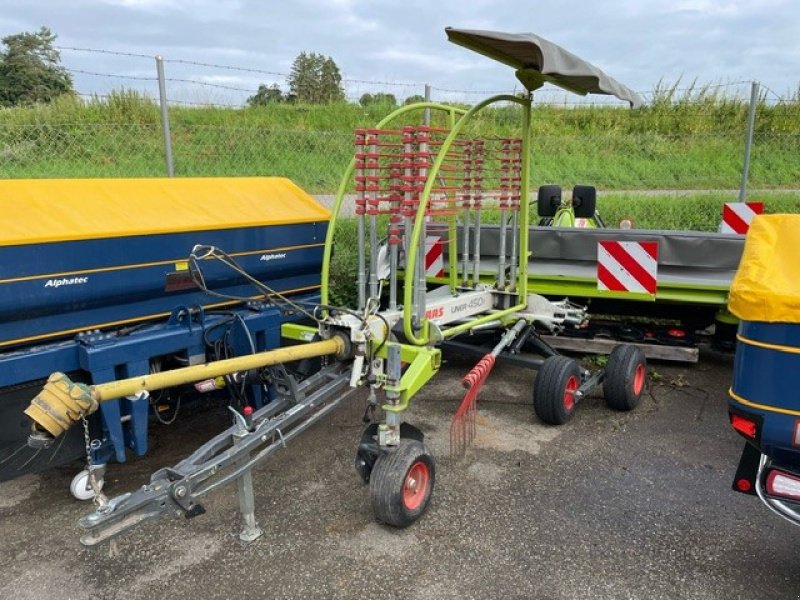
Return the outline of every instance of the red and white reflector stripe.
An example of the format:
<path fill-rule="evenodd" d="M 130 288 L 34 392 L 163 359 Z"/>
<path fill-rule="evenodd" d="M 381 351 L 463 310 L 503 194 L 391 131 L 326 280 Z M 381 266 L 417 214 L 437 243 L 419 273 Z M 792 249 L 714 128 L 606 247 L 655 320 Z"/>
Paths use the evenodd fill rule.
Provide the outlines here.
<path fill-rule="evenodd" d="M 725 203 L 723 207 L 722 220 L 720 228 L 720 233 L 745 235 L 746 234 L 753 219 L 756 215 L 763 214 L 764 205 L 763 202 L 733 202 L 731 203 Z"/>
<path fill-rule="evenodd" d="M 655 295 L 657 288 L 658 245 L 656 241 L 637 242 L 599 241 L 598 246 L 597 281 L 599 290 L 626 292 Z"/>
<path fill-rule="evenodd" d="M 433 277 L 444 277 L 443 248 L 443 243 L 440 237 L 430 236 L 426 238 L 426 251 L 425 262 L 426 276 Z"/>

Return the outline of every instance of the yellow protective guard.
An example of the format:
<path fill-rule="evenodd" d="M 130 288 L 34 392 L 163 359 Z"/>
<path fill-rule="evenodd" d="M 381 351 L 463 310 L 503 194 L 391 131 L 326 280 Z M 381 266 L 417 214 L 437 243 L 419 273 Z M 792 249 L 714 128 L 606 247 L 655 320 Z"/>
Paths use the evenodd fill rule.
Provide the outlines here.
<path fill-rule="evenodd" d="M 742 258 L 730 288 L 729 311 L 742 320 L 766 322 L 800 323 L 800 261 L 797 256 L 800 245 L 800 215 L 756 215 L 747 234 Z"/>
<path fill-rule="evenodd" d="M 39 428 L 48 431 L 52 436 L 57 437 L 63 433 L 82 417 L 90 414 L 97 410 L 98 403 L 87 385 L 73 382 L 64 374 L 60 372 L 52 373 L 42 390 L 31 402 L 24 412 Z"/>
<path fill-rule="evenodd" d="M 64 179 L 38 179 L 0 180 L 0 213 L 14 217 L 4 220 L 4 225 L 0 230 L 0 246 L 196 231 L 328 221 L 331 213 L 289 179 L 276 177 L 230 177 L 223 178 Z"/>

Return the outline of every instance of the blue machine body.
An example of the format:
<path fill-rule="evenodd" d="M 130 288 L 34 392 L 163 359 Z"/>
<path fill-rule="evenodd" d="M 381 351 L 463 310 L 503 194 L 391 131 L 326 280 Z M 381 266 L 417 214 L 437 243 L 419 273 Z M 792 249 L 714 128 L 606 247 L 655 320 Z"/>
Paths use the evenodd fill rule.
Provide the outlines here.
<path fill-rule="evenodd" d="M 800 391 L 792 382 L 794 374 L 800 371 L 800 323 L 772 323 L 753 321 L 741 321 L 739 328 L 739 339 L 735 354 L 730 404 L 734 409 L 757 417 L 761 422 L 757 444 L 763 453 L 785 464 L 800 465 Z"/>
<path fill-rule="evenodd" d="M 231 254 L 248 273 L 281 293 L 309 291 L 318 287 L 326 227 L 324 223 L 263 227 L 62 242 L 29 246 L 0 247 L 0 280 L 7 282 L 0 285 L 0 348 L 60 337 L 68 334 L 142 320 L 167 317 L 175 306 L 183 304 L 225 305 L 227 300 L 208 296 L 192 284 L 185 260 L 195 244 L 214 245 Z M 201 264 L 208 286 L 223 294 L 251 296 L 259 295 L 244 279 L 220 263 Z"/>
<path fill-rule="evenodd" d="M 732 425 L 747 439 L 751 446 L 771 460 L 800 472 L 800 393 L 793 379 L 800 366 L 800 270 L 795 251 L 800 241 L 800 215 L 774 214 L 755 216 L 746 235 L 741 261 L 730 288 L 729 309 L 740 320 L 729 404 Z"/>
<path fill-rule="evenodd" d="M 130 185 L 142 192 L 143 223 L 104 233 L 103 227 L 95 227 L 91 235 L 59 236 L 47 240 L 33 234 L 29 243 L 22 237 L 0 244 L 0 480 L 42 469 L 83 454 L 83 432 L 74 427 L 64 441 L 31 460 L 28 452 L 17 452 L 29 433 L 29 424 L 22 411 L 48 375 L 59 370 L 87 383 L 99 383 L 153 372 L 165 357 L 179 364 L 198 364 L 214 358 L 213 343 L 225 335 L 225 350 L 235 355 L 279 347 L 280 327 L 283 322 L 307 318 L 303 313 L 280 299 L 283 295 L 310 307 L 319 300 L 320 273 L 329 212 L 289 181 L 272 177 L 192 180 L 138 180 Z M 95 462 L 126 461 L 128 450 L 140 456 L 147 451 L 148 425 L 153 407 L 149 401 L 122 399 L 103 403 L 91 423 L 92 437 L 100 441 L 93 450 Z M 68 217 L 80 209 L 82 193 L 95 211 L 100 198 L 112 211 L 127 211 L 128 219 L 136 219 L 130 187 L 120 179 L 61 183 L 57 188 L 63 195 L 74 191 L 77 196 L 49 198 Z M 242 269 L 280 295 L 267 297 L 231 268 L 215 260 L 198 260 L 208 292 L 197 287 L 188 269 L 187 258 L 196 244 L 218 247 L 232 257 Z M 190 227 L 175 226 L 176 231 L 168 231 L 197 201 L 195 194 L 208 204 L 210 196 L 221 204 L 226 217 L 216 229 L 213 222 L 221 213 L 219 205 L 194 220 Z M 42 192 L 35 182 L 0 182 L 0 187 L 35 189 L 41 196 L 31 200 L 42 214 L 42 194 L 52 191 L 53 182 L 44 181 Z M 252 385 L 249 400 L 258 407 L 264 400 L 262 386 Z M 155 209 L 163 210 L 165 225 Z M 239 207 L 247 218 L 236 216 Z M 19 203 L 28 198 L 20 193 Z"/>

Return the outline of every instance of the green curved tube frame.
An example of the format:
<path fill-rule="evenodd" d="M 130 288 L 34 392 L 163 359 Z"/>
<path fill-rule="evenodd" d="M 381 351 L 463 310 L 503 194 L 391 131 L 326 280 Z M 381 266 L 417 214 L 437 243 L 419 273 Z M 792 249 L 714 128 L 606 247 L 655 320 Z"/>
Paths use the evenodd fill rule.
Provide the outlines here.
<path fill-rule="evenodd" d="M 524 98 L 508 95 L 499 95 L 487 99 L 476 105 L 464 114 L 452 128 L 444 142 L 432 166 L 420 199 L 406 261 L 406 265 L 415 265 L 421 233 L 421 227 L 435 180 L 449 150 L 452 144 L 463 128 L 475 114 L 492 104 L 500 102 L 512 102 L 523 106 L 523 130 L 521 182 L 521 196 L 524 208 L 521 212 L 519 245 L 520 249 L 518 292 L 520 300 L 518 304 L 503 311 L 482 317 L 442 332 L 445 338 L 467 331 L 475 326 L 502 317 L 527 307 L 527 271 L 529 222 L 528 199 L 528 182 L 530 170 L 530 116 L 531 104 L 530 97 Z M 430 341 L 430 333 L 427 320 L 423 319 L 420 325 L 420 336 L 416 335 L 412 325 L 413 269 L 406 267 L 404 279 L 403 322 L 404 334 L 409 342 L 416 345 L 427 345 Z M 455 261 L 451 261 L 451 270 L 455 268 Z"/>
<path fill-rule="evenodd" d="M 321 303 L 323 307 L 323 314 L 327 314 L 326 306 L 329 302 L 329 279 L 330 263 L 333 247 L 334 236 L 343 200 L 355 168 L 355 156 L 350 161 L 341 180 L 335 196 L 331 217 L 326 235 L 321 276 Z M 375 128 L 379 129 L 384 127 L 400 116 L 409 112 L 428 108 L 445 112 L 450 115 L 451 125 L 455 123 L 455 114 L 466 114 L 466 110 L 442 104 L 430 102 L 425 102 L 407 105 L 399 108 L 377 123 Z"/>
<path fill-rule="evenodd" d="M 485 322 L 503 318 L 526 307 L 528 283 L 527 270 L 528 259 L 529 213 L 528 209 L 530 164 L 530 134 L 531 100 L 530 95 L 523 97 L 508 95 L 499 95 L 486 99 L 468 110 L 436 103 L 424 102 L 401 107 L 380 121 L 374 128 L 381 129 L 400 116 L 412 111 L 428 108 L 445 112 L 450 116 L 451 128 L 429 172 L 415 217 L 411 238 L 408 245 L 407 266 L 416 263 L 422 227 L 432 190 L 441 167 L 450 148 L 459 134 L 476 113 L 493 104 L 500 102 L 510 102 L 520 105 L 523 109 L 521 183 L 522 210 L 520 210 L 519 237 L 519 266 L 517 288 L 519 301 L 517 305 L 442 331 L 444 338 L 453 337 Z M 344 197 L 355 168 L 355 158 L 352 158 L 345 172 L 336 194 L 326 238 L 322 264 L 321 302 L 324 308 L 329 302 L 329 271 L 336 226 Z M 412 320 L 414 281 L 414 269 L 405 268 L 404 277 L 403 302 L 403 327 L 405 336 L 411 344 L 422 346 L 430 344 L 430 328 L 427 320 L 423 318 L 418 335 L 414 330 Z M 456 267 L 451 260 L 449 280 L 452 288 L 456 280 Z"/>

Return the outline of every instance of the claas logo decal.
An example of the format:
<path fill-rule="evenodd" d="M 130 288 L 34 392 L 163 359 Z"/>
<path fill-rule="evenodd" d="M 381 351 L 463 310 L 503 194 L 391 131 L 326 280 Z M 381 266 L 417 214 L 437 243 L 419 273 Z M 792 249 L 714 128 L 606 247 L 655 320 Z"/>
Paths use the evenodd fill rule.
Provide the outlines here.
<path fill-rule="evenodd" d="M 436 307 L 427 310 L 425 314 L 425 319 L 430 320 L 436 319 L 440 318 L 444 316 L 444 307 Z"/>

